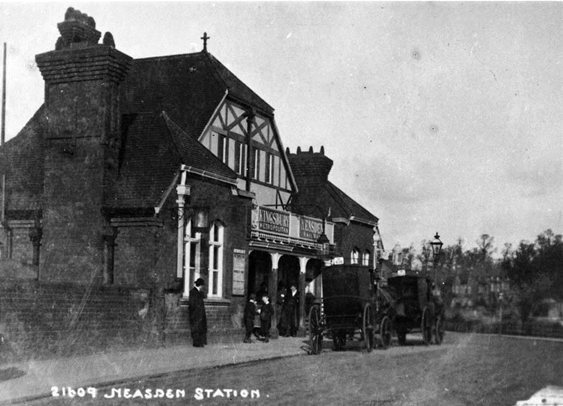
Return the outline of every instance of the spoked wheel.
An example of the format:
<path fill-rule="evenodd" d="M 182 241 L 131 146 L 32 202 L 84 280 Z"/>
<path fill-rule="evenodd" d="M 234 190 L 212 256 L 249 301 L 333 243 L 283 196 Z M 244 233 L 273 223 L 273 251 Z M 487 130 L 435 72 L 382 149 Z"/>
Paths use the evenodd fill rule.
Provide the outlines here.
<path fill-rule="evenodd" d="M 431 343 L 432 335 L 432 328 L 433 328 L 430 317 L 430 311 L 426 307 L 423 312 L 421 324 L 421 328 L 423 341 L 425 345 L 429 345 Z"/>
<path fill-rule="evenodd" d="M 364 340 L 363 349 L 367 352 L 371 352 L 375 345 L 375 339 L 374 322 L 373 311 L 371 305 L 369 303 L 365 305 L 363 315 L 363 329 L 362 331 Z"/>
<path fill-rule="evenodd" d="M 440 345 L 442 344 L 445 332 L 442 317 L 438 316 L 436 319 L 434 327 L 434 332 L 435 344 Z"/>
<path fill-rule="evenodd" d="M 344 349 L 346 342 L 346 331 L 344 330 L 338 330 L 333 333 L 333 338 L 334 350 L 336 351 L 340 351 Z"/>
<path fill-rule="evenodd" d="M 380 323 L 380 327 L 379 331 L 381 339 L 381 344 L 383 349 L 387 349 L 390 346 L 391 342 L 392 335 L 391 330 L 391 322 L 388 316 L 384 316 L 381 321 Z"/>
<path fill-rule="evenodd" d="M 321 320 L 320 306 L 315 305 L 310 308 L 309 314 L 309 341 L 311 354 L 316 355 L 322 353 L 322 345 L 323 335 L 322 337 L 323 330 Z"/>

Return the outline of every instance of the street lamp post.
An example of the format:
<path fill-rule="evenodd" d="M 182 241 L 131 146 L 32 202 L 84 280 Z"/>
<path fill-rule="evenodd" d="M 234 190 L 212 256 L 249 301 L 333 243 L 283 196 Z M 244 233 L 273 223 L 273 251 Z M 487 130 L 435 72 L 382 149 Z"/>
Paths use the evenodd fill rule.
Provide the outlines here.
<path fill-rule="evenodd" d="M 433 239 L 430 243 L 432 250 L 433 255 L 434 277 L 434 281 L 436 284 L 437 280 L 437 267 L 436 267 L 438 259 L 440 255 L 443 244 L 440 239 L 438 232 L 436 232 L 436 234 Z"/>

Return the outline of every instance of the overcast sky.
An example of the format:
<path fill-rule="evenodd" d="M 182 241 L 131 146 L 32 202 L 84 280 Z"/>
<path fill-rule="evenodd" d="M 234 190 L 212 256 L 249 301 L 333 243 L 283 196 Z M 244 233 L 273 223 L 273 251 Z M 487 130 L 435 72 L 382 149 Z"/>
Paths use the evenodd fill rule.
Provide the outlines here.
<path fill-rule="evenodd" d="M 447 246 L 462 237 L 470 249 L 482 233 L 493 236 L 499 253 L 504 244 L 533 239 L 548 227 L 557 233 L 563 233 L 563 2 L 431 2 L 261 2 L 171 3 L 157 2 L 93 3 L 72 1 L 68 3 L 0 3 L 0 41 L 8 43 L 6 138 L 13 138 L 43 102 L 43 81 L 34 61 L 34 55 L 53 50 L 66 9 L 71 6 L 95 18 L 99 32 L 111 31 L 119 50 L 135 58 L 187 53 L 201 50 L 204 30 L 210 37 L 208 50 L 274 108 L 284 147 L 320 150 L 321 144 L 334 163 L 329 179 L 379 218 L 384 245 L 389 251 L 398 242 L 404 247 L 431 239 L 437 230 Z"/>

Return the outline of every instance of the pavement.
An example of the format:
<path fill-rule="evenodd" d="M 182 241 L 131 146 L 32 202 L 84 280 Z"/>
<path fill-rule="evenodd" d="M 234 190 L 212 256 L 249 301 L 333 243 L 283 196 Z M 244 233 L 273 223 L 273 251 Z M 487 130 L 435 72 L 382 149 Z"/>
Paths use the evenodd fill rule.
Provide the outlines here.
<path fill-rule="evenodd" d="M 96 355 L 66 358 L 58 358 L 46 360 L 32 360 L 4 365 L 0 365 L 0 405 L 17 404 L 52 396 L 52 387 L 75 389 L 108 386 L 154 376 L 195 369 L 211 368 L 284 357 L 303 355 L 308 354 L 308 346 L 306 338 L 281 337 L 266 343 L 258 341 L 248 344 L 239 342 L 212 344 L 202 348 L 197 348 L 185 343 L 164 348 L 123 351 Z"/>
<path fill-rule="evenodd" d="M 203 348 L 196 348 L 187 342 L 162 348 L 131 350 L 68 358 L 56 358 L 44 360 L 36 360 L 0 365 L 0 406 L 18 404 L 52 397 L 52 387 L 73 389 L 93 387 L 108 387 L 150 377 L 197 369 L 206 369 L 285 357 L 307 355 L 309 350 L 307 337 L 280 337 L 269 342 L 255 341 L 250 344 L 245 344 L 237 338 L 237 342 L 211 344 Z M 448 332 L 445 343 L 440 346 L 425 346 L 417 335 L 409 336 L 413 341 L 407 347 L 393 346 L 385 351 L 373 351 L 372 355 L 384 357 L 431 351 L 442 351 L 461 344 L 458 339 L 450 340 L 456 336 L 468 338 L 469 334 Z M 503 338 L 561 341 L 536 337 L 503 336 Z M 359 342 L 349 342 L 346 347 L 360 346 Z M 327 352 L 331 344 L 325 340 Z"/>

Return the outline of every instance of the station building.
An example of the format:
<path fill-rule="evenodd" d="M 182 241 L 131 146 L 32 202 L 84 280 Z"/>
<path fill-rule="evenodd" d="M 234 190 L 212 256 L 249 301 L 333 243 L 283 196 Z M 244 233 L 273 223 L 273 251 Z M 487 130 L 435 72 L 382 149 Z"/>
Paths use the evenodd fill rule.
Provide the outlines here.
<path fill-rule="evenodd" d="M 2 179 L 2 220 L 0 234 L 0 261 L 17 261 L 34 269 L 37 282 L 147 289 L 179 299 L 167 301 L 168 317 L 177 327 L 187 323 L 185 301 L 194 281 L 201 276 L 206 282 L 206 302 L 211 330 L 232 331 L 249 295 L 266 286 L 271 297 L 277 297 L 278 286 L 298 285 L 301 298 L 301 325 L 303 329 L 305 292 L 320 293 L 314 281 L 333 256 L 371 265 L 375 258 L 374 238 L 379 220 L 326 180 L 332 162 L 322 153 L 289 153 L 284 147 L 275 120 L 274 109 L 208 52 L 206 33 L 202 52 L 135 60 L 117 49 L 111 33 L 104 34 L 103 41 L 93 19 L 71 8 L 58 26 L 60 35 L 54 50 L 37 55 L 36 62 L 45 82 L 45 101 L 19 134 L 0 148 L 0 175 Z M 319 163 L 322 173 L 307 172 Z"/>

